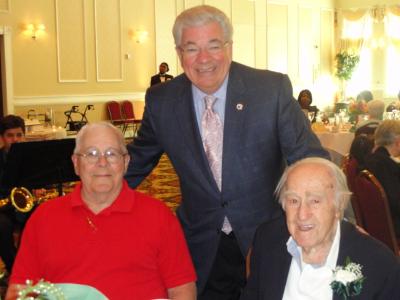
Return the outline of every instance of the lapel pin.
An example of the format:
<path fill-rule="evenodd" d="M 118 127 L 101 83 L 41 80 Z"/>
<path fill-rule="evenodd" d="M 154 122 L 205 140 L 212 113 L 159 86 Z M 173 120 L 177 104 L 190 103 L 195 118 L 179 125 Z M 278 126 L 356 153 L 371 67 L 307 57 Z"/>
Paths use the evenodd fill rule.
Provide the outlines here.
<path fill-rule="evenodd" d="M 236 109 L 239 111 L 243 110 L 243 106 L 244 107 L 242 103 L 239 103 L 236 105 Z"/>

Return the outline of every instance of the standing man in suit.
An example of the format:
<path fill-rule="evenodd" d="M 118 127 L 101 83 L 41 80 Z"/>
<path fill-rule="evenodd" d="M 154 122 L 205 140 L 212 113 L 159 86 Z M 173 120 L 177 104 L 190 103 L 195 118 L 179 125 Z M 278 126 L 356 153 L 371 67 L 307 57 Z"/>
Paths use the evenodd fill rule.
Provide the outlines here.
<path fill-rule="evenodd" d="M 245 282 L 245 260 L 257 226 L 281 211 L 273 199 L 273 191 L 286 165 L 307 156 L 328 156 L 311 130 L 309 122 L 294 99 L 290 82 L 287 76 L 279 73 L 254 69 L 232 61 L 232 24 L 223 12 L 211 6 L 203 5 L 184 10 L 176 19 L 173 30 L 176 48 L 184 73 L 167 83 L 150 88 L 146 95 L 146 105 L 142 124 L 137 137 L 128 147 L 132 158 L 126 177 L 131 187 L 135 187 L 151 172 L 164 152 L 168 155 L 179 177 L 182 196 L 182 201 L 177 213 L 184 230 L 198 276 L 198 299 L 238 299 Z"/>
<path fill-rule="evenodd" d="M 156 84 L 165 82 L 173 79 L 173 76 L 166 73 L 169 71 L 169 67 L 167 63 L 166 62 L 162 62 L 159 66 L 159 73 L 151 77 L 151 86 L 155 85 Z"/>
<path fill-rule="evenodd" d="M 374 300 L 400 299 L 400 266 L 398 258 L 385 245 L 373 238 L 360 232 L 350 223 L 343 220 L 343 214 L 351 195 L 346 183 L 346 178 L 342 171 L 333 163 L 324 159 L 314 157 L 303 159 L 288 167 L 282 177 L 277 188 L 280 203 L 285 211 L 286 218 L 278 217 L 261 225 L 256 233 L 251 254 L 250 278 L 240 300 L 289 300 L 316 299 L 320 300 L 331 299 L 335 300 L 350 299 Z M 348 287 L 347 298 L 342 297 L 337 286 L 331 286 L 332 282 L 339 280 L 332 271 L 339 267 L 344 267 L 348 259 L 360 266 L 363 279 L 358 292 Z M 342 280 L 354 281 L 359 273 L 353 270 L 352 274 L 342 275 Z"/>

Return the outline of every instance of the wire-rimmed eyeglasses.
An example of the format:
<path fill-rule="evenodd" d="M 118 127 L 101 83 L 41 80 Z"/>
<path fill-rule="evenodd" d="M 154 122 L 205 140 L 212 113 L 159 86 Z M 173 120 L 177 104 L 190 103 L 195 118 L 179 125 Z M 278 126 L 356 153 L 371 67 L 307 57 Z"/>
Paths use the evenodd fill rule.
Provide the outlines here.
<path fill-rule="evenodd" d="M 199 55 L 201 51 L 205 51 L 211 55 L 215 55 L 220 54 L 223 50 L 223 49 L 231 43 L 227 41 L 223 42 L 219 40 L 215 40 L 217 41 L 212 41 L 210 42 L 204 47 L 203 48 L 193 43 L 190 43 L 185 45 L 178 48 L 182 53 L 184 56 L 191 57 L 196 57 Z"/>
<path fill-rule="evenodd" d="M 127 155 L 127 153 L 122 153 L 119 151 L 113 148 L 108 149 L 103 152 L 96 148 L 90 148 L 92 149 L 88 149 L 85 153 L 75 153 L 75 155 L 82 157 L 90 164 L 94 164 L 98 162 L 102 156 L 103 157 L 104 157 L 108 163 L 113 164 L 119 163 L 122 159 L 123 157 Z"/>

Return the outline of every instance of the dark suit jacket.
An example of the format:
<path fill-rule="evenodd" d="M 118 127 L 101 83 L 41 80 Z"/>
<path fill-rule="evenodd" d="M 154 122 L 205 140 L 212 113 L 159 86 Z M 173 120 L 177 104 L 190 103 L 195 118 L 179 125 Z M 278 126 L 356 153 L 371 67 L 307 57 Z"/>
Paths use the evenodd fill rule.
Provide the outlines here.
<path fill-rule="evenodd" d="M 389 204 L 395 229 L 396 235 L 400 238 L 400 165 L 391 158 L 389 153 L 385 147 L 379 147 L 370 155 L 366 157 L 365 165 L 368 170 L 372 172 L 381 184 L 385 191 Z"/>
<path fill-rule="evenodd" d="M 379 300 L 400 299 L 400 264 L 398 259 L 385 245 L 371 237 L 360 233 L 351 223 L 342 220 L 341 225 L 341 234 L 337 264 L 343 266 L 345 265 L 346 256 L 350 258 L 352 262 L 359 263 L 362 267 L 362 272 L 365 278 L 361 294 L 350 299 L 370 300 L 369 299 Z M 281 217 L 263 225 L 258 229 L 255 237 L 251 259 L 251 265 L 250 276 L 248 280 L 247 285 L 240 300 L 281 300 L 284 293 L 286 282 L 290 267 L 292 257 L 287 251 L 286 243 L 289 237 L 289 233 L 286 224 L 285 218 Z M 342 300 L 337 294 L 333 293 L 333 300 Z"/>
<path fill-rule="evenodd" d="M 230 70 L 227 90 L 224 127 L 222 179 L 222 191 L 220 192 L 211 172 L 203 146 L 196 118 L 192 96 L 191 83 L 184 73 L 173 80 L 153 87 L 147 90 L 145 110 L 138 137 L 127 147 L 132 158 L 126 176 L 131 187 L 137 186 L 154 168 L 163 152 L 167 153 L 178 175 L 183 199 L 177 213 L 184 230 L 198 276 L 198 287 L 201 291 L 212 265 L 217 249 L 224 217 L 227 214 L 244 256 L 248 252 L 256 227 L 280 210 L 273 196 L 274 190 L 286 164 L 308 156 L 328 156 L 311 130 L 309 122 L 293 97 L 290 81 L 286 75 L 268 71 L 256 70 L 237 63 L 232 63 Z"/>
<path fill-rule="evenodd" d="M 156 84 L 161 83 L 160 74 L 157 74 L 151 77 L 151 83 L 150 85 L 152 86 Z M 164 74 L 165 78 L 165 82 L 173 79 L 173 76 L 168 74 Z"/>

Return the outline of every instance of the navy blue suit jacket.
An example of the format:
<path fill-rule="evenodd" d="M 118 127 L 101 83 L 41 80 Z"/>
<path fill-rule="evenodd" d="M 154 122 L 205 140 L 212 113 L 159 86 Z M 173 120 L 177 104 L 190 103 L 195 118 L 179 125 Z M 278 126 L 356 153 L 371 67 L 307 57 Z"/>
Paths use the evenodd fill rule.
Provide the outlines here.
<path fill-rule="evenodd" d="M 365 278 L 362 290 L 360 295 L 353 297 L 350 299 L 375 300 L 379 300 L 400 299 L 400 264 L 398 259 L 385 245 L 371 237 L 360 233 L 350 222 L 341 221 L 341 235 L 337 265 L 345 266 L 346 257 L 350 258 L 352 262 L 359 263 L 362 267 L 362 272 Z M 274 220 L 266 223 L 260 226 L 256 233 L 251 256 L 251 263 L 250 276 L 248 280 L 247 285 L 240 300 L 281 300 L 283 296 L 292 258 L 287 250 L 286 243 L 289 237 L 289 234 L 284 217 L 279 217 Z M 338 295 L 334 293 L 333 300 L 342 300 Z"/>
<path fill-rule="evenodd" d="M 137 137 L 128 147 L 131 159 L 126 178 L 131 187 L 136 187 L 154 168 L 163 152 L 168 155 L 178 175 L 183 199 L 177 213 L 183 228 L 198 276 L 198 289 L 201 291 L 209 274 L 217 249 L 224 217 L 228 216 L 244 256 L 248 251 L 256 229 L 262 223 L 270 219 L 271 215 L 280 209 L 273 197 L 275 187 L 286 165 L 305 157 L 312 156 L 328 157 L 327 153 L 322 149 L 319 141 L 310 129 L 310 125 L 293 96 L 290 81 L 286 75 L 269 71 L 255 69 L 233 62 L 230 68 L 226 99 L 223 146 L 222 191 L 219 190 L 211 172 L 203 147 L 194 109 L 191 83 L 185 73 L 163 84 L 152 87 L 146 92 L 146 104 L 142 123 Z"/>

